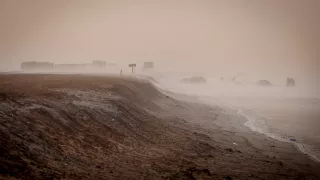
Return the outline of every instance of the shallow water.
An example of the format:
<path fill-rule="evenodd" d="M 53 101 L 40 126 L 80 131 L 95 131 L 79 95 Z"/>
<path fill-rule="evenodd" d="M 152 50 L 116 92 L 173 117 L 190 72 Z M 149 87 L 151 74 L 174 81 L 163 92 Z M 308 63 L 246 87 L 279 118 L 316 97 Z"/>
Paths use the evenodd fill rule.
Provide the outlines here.
<path fill-rule="evenodd" d="M 216 80 L 210 80 L 205 84 L 183 84 L 179 82 L 179 78 L 172 78 L 168 79 L 164 78 L 159 81 L 158 86 L 166 90 L 198 96 L 200 100 L 206 103 L 218 104 L 238 110 L 238 114 L 245 117 L 248 121 L 244 125 L 255 131 L 259 132 L 278 140 L 291 143 L 297 147 L 301 152 L 309 155 L 314 160 L 320 162 L 320 100 L 308 93 L 309 92 L 300 88 L 288 88 L 279 86 L 273 87 L 259 87 L 251 84 L 243 85 L 237 85 L 226 82 L 219 82 Z"/>
<path fill-rule="evenodd" d="M 297 147 L 302 153 L 307 154 L 315 161 L 320 162 L 320 135 L 319 131 L 320 123 L 320 105 L 316 106 L 310 107 L 310 102 L 306 102 L 302 101 L 294 103 L 286 99 L 282 100 L 278 99 L 276 105 L 282 104 L 283 106 L 277 108 L 273 107 L 271 108 L 265 107 L 249 106 L 246 103 L 238 104 L 239 109 L 244 108 L 244 110 L 239 110 L 238 113 L 249 120 L 245 123 L 245 126 L 249 127 L 251 130 L 259 132 L 278 140 L 291 143 Z M 302 104 L 306 104 L 300 108 L 296 108 L 296 106 L 301 106 Z M 259 101 L 259 104 L 263 103 L 267 104 L 267 102 Z M 288 101 L 292 103 L 284 105 L 282 103 L 288 103 Z"/>

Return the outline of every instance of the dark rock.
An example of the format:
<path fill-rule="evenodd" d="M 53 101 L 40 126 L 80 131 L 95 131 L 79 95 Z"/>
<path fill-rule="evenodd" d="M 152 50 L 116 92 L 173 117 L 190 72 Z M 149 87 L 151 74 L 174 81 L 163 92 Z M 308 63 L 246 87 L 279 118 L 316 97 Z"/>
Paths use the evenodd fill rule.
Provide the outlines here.
<path fill-rule="evenodd" d="M 210 170 L 206 169 L 203 169 L 202 172 L 210 176 L 211 176 L 211 174 Z"/>
<path fill-rule="evenodd" d="M 294 138 L 290 138 L 290 141 L 292 141 L 296 142 L 296 139 Z"/>
<path fill-rule="evenodd" d="M 224 149 L 229 152 L 233 152 L 233 149 L 229 148 L 226 148 L 228 149 Z"/>
<path fill-rule="evenodd" d="M 191 83 L 198 84 L 202 84 L 206 83 L 206 79 L 202 77 L 201 77 L 193 76 L 195 77 L 185 78 L 181 79 L 181 82 L 184 83 Z"/>
<path fill-rule="evenodd" d="M 292 78 L 287 78 L 286 85 L 288 87 L 294 87 L 295 85 L 295 80 Z"/>
<path fill-rule="evenodd" d="M 233 179 L 229 176 L 227 176 L 226 175 L 225 180 L 231 180 Z"/>
<path fill-rule="evenodd" d="M 279 165 L 282 166 L 283 166 L 283 162 L 279 161 Z"/>
<path fill-rule="evenodd" d="M 263 86 L 272 86 L 271 82 L 267 80 L 261 80 L 257 82 L 258 85 Z"/>

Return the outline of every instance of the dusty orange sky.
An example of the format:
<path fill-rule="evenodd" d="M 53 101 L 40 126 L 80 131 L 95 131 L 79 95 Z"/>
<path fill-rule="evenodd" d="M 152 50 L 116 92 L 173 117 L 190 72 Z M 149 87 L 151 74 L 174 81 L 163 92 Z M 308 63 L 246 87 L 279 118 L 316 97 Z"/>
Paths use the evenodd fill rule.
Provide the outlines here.
<path fill-rule="evenodd" d="M 159 67 L 177 70 L 189 70 L 211 72 L 218 74 L 238 72 L 264 76 L 291 76 L 304 79 L 311 78 L 314 82 L 319 79 L 320 58 L 320 1 L 316 0 L 187 0 L 126 0 L 53 0 L 1 0 L 0 11 L 0 71 L 18 68 L 21 62 L 34 60 L 38 61 L 65 62 L 86 62 L 97 59 L 118 62 L 132 62 L 155 61 Z"/>

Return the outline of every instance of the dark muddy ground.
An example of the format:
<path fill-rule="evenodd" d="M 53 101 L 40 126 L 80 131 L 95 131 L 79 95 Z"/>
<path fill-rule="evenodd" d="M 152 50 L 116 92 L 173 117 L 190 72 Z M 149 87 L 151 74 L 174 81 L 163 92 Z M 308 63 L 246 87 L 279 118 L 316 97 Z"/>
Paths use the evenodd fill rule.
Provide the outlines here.
<path fill-rule="evenodd" d="M 179 179 L 320 179 L 320 166 L 298 151 L 290 144 L 279 142 L 262 135 L 250 131 L 240 125 L 243 120 L 230 110 L 177 100 L 173 98 L 174 94 L 163 94 L 149 83 L 130 79 L 122 79 L 115 77 L 89 76 L 79 75 L 24 75 L 0 75 L 0 174 L 0 179 Z"/>

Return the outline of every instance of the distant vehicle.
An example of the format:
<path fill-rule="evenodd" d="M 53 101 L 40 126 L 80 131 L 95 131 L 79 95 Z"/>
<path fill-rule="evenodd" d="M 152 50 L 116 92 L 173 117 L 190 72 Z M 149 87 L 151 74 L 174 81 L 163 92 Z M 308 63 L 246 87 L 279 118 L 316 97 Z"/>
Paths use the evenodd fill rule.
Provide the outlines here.
<path fill-rule="evenodd" d="M 105 67 L 106 67 L 107 64 L 106 61 L 94 60 L 93 62 L 92 60 L 92 65 L 95 67 L 100 67 L 98 68 Z"/>
<path fill-rule="evenodd" d="M 263 86 L 272 86 L 272 83 L 270 81 L 266 80 L 261 80 L 257 82 L 258 85 Z"/>
<path fill-rule="evenodd" d="M 295 85 L 295 80 L 292 78 L 287 78 L 286 85 L 288 87 L 294 87 Z"/>

